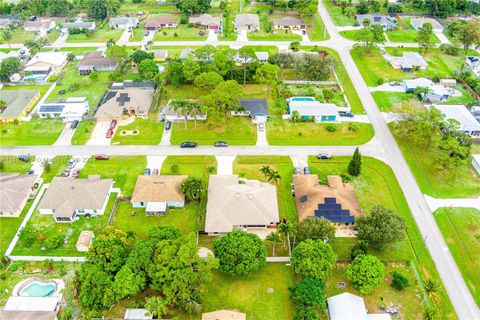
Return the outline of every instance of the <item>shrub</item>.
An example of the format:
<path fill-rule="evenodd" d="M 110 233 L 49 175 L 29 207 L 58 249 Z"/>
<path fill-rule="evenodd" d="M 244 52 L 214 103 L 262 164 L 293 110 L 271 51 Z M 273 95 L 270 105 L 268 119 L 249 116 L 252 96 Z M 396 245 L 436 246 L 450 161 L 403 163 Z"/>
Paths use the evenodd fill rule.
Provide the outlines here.
<path fill-rule="evenodd" d="M 177 174 L 179 171 L 179 166 L 177 164 L 173 164 L 170 169 L 171 169 L 171 172 Z"/>
<path fill-rule="evenodd" d="M 168 34 L 166 33 L 168 32 L 164 31 L 161 33 L 166 36 Z"/>
<path fill-rule="evenodd" d="M 326 101 L 330 101 L 334 96 L 334 92 L 330 89 L 329 90 L 328 88 L 323 90 L 323 95 Z"/>
<path fill-rule="evenodd" d="M 374 289 L 379 287 L 381 283 L 384 276 L 385 267 L 380 260 L 376 257 L 372 255 L 366 255 L 362 254 L 355 258 L 352 263 L 347 266 L 345 270 L 345 275 L 347 280 L 351 281 L 353 285 L 360 293 L 365 294 L 370 294 Z"/>
<path fill-rule="evenodd" d="M 90 72 L 89 78 L 93 81 L 97 80 L 98 78 L 98 73 L 94 72 L 92 72 L 91 74 Z"/>
<path fill-rule="evenodd" d="M 337 128 L 338 127 L 334 124 L 329 124 L 329 126 L 328 124 L 326 128 L 327 130 L 327 131 L 331 132 L 335 132 Z"/>
<path fill-rule="evenodd" d="M 205 34 L 205 33 L 202 29 L 200 32 L 199 30 L 199 35 L 202 36 L 206 35 Z"/>
<path fill-rule="evenodd" d="M 356 132 L 358 129 L 358 125 L 352 122 L 350 122 L 348 128 L 349 131 Z"/>
<path fill-rule="evenodd" d="M 377 81 L 377 85 L 381 85 L 384 84 L 384 79 L 383 78 L 379 78 Z"/>
<path fill-rule="evenodd" d="M 176 31 L 174 34 L 174 37 L 178 37 L 178 35 Z"/>
<path fill-rule="evenodd" d="M 64 241 L 62 236 L 59 235 L 59 236 L 47 238 L 44 242 L 46 248 L 49 249 L 54 249 L 58 248 L 63 245 Z"/>
<path fill-rule="evenodd" d="M 80 85 L 76 82 L 74 82 L 68 85 L 68 90 L 70 91 L 74 91 L 78 90 L 79 86 Z"/>
<path fill-rule="evenodd" d="M 0 280 L 6 280 L 7 276 L 8 275 L 4 272 L 1 272 L 0 275 Z"/>
<path fill-rule="evenodd" d="M 366 241 L 360 240 L 352 247 L 351 252 L 351 259 L 353 260 L 360 255 L 365 254 L 363 255 L 368 254 L 368 245 Z"/>
<path fill-rule="evenodd" d="M 391 285 L 394 288 L 398 290 L 403 290 L 404 288 L 409 286 L 409 280 L 400 272 L 395 270 L 391 272 L 391 274 L 393 277 L 393 279 Z"/>

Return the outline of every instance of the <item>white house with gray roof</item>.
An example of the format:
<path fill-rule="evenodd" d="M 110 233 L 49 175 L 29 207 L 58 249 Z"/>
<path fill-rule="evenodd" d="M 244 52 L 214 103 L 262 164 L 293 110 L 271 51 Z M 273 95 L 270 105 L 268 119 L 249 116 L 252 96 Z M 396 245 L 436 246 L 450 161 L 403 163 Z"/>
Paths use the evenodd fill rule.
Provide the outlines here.
<path fill-rule="evenodd" d="M 13 173 L 0 173 L 0 217 L 18 217 L 22 211 L 27 201 L 34 193 L 39 184 L 39 177 L 36 175 Z"/>
<path fill-rule="evenodd" d="M 427 62 L 423 58 L 418 52 L 404 52 L 402 57 L 398 57 L 392 56 L 388 56 L 389 61 L 394 69 L 399 69 L 405 72 L 411 72 L 417 70 L 425 70 L 427 66 Z"/>
<path fill-rule="evenodd" d="M 378 14 L 363 14 L 361 15 L 357 15 L 356 18 L 358 25 L 363 26 L 364 21 L 368 19 L 369 20 L 369 24 L 370 26 L 375 25 L 381 25 L 384 30 L 390 30 L 396 28 L 396 20 L 386 15 Z"/>
<path fill-rule="evenodd" d="M 76 20 L 78 21 L 70 22 L 66 22 L 62 24 L 61 28 L 61 32 L 66 32 L 70 30 L 77 30 L 86 29 L 92 31 L 96 30 L 96 25 L 94 21 L 86 21 Z"/>
<path fill-rule="evenodd" d="M 480 138 L 480 124 L 475 118 L 472 113 L 471 114 L 465 105 L 434 105 L 431 106 L 442 112 L 447 120 L 452 119 L 456 120 L 459 124 L 458 130 L 465 133 L 469 135 L 473 138 Z"/>
<path fill-rule="evenodd" d="M 110 28 L 119 29 L 127 29 L 138 26 L 139 21 L 137 17 L 130 17 L 124 16 L 126 17 L 118 17 L 110 18 L 109 22 L 109 26 Z"/>
<path fill-rule="evenodd" d="M 259 16 L 256 14 L 252 14 L 246 13 L 248 14 L 237 14 L 235 18 L 235 31 L 252 31 L 259 30 L 260 28 Z"/>

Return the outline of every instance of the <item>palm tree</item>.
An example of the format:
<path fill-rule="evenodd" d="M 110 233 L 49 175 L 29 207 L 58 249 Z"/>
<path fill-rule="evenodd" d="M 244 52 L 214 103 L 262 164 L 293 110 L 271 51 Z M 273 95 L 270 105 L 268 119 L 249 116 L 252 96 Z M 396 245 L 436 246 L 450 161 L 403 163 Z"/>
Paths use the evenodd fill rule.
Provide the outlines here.
<path fill-rule="evenodd" d="M 430 278 L 423 281 L 423 287 L 425 294 L 431 298 L 432 298 L 441 290 L 441 286 L 439 282 L 433 279 L 430 279 Z"/>
<path fill-rule="evenodd" d="M 275 256 L 275 249 L 276 243 L 280 242 L 280 236 L 278 232 L 271 232 L 266 238 L 266 240 L 271 242 L 273 246 L 272 247 L 272 256 Z"/>
<path fill-rule="evenodd" d="M 185 114 L 187 107 L 188 109 L 187 102 L 188 101 L 181 99 L 175 99 L 170 101 L 170 105 L 173 109 L 174 111 L 183 116 L 184 120 L 185 129 L 187 129 L 187 114 Z"/>
<path fill-rule="evenodd" d="M 293 225 L 290 221 L 286 220 L 280 224 L 279 227 L 279 232 L 284 235 L 287 239 L 288 248 L 289 252 L 289 256 L 291 254 L 290 235 L 293 231 Z"/>
<path fill-rule="evenodd" d="M 11 48 L 10 41 L 12 38 L 12 32 L 10 30 L 4 29 L 2 32 L 2 39 L 8 43 L 9 48 Z"/>
<path fill-rule="evenodd" d="M 268 181 L 277 184 L 281 177 L 278 171 L 274 170 L 273 170 L 269 172 L 268 177 Z"/>
<path fill-rule="evenodd" d="M 120 7 L 120 2 L 116 0 L 105 0 L 105 6 L 107 10 L 107 16 L 109 17 L 115 14 L 117 14 L 116 13 Z"/>
<path fill-rule="evenodd" d="M 270 166 L 268 165 L 263 165 L 261 169 L 259 170 L 263 175 L 264 173 L 264 177 L 265 181 L 267 179 L 267 175 L 269 175 L 269 174 L 272 170 Z"/>

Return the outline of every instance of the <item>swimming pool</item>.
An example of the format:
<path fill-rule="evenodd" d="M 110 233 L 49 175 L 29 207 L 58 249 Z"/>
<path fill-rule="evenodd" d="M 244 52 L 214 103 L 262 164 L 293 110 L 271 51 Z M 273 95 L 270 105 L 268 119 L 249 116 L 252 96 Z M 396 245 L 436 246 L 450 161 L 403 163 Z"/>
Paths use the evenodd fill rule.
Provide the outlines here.
<path fill-rule="evenodd" d="M 33 76 L 27 76 L 29 77 L 24 77 L 23 81 L 28 81 L 41 82 L 45 81 L 46 77 L 42 76 L 35 77 Z"/>
<path fill-rule="evenodd" d="M 49 282 L 43 283 L 37 282 L 33 282 L 29 284 L 22 290 L 20 295 L 23 296 L 40 297 L 44 297 L 51 296 L 56 290 L 56 284 L 54 283 Z"/>
<path fill-rule="evenodd" d="M 311 97 L 293 97 L 289 100 L 294 101 L 315 101 L 315 98 Z"/>

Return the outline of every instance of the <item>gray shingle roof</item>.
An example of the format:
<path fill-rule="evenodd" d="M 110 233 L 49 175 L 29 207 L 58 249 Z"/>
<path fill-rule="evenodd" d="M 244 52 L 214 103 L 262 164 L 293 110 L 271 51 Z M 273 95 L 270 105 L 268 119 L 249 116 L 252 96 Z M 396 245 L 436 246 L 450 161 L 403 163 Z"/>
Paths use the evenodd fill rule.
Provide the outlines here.
<path fill-rule="evenodd" d="M 27 106 L 38 93 L 38 91 L 34 90 L 0 90 L 0 100 L 7 102 L 7 108 L 0 114 L 0 118 L 14 118 L 18 117 Z"/>

